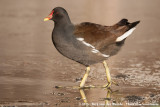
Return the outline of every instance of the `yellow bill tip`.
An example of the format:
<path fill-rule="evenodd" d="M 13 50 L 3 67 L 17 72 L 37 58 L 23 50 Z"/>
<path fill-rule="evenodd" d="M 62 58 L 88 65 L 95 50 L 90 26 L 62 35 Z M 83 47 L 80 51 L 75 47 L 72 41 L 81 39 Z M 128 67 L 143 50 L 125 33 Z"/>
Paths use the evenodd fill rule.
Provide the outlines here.
<path fill-rule="evenodd" d="M 44 22 L 45 21 L 51 20 L 48 18 L 44 18 Z"/>

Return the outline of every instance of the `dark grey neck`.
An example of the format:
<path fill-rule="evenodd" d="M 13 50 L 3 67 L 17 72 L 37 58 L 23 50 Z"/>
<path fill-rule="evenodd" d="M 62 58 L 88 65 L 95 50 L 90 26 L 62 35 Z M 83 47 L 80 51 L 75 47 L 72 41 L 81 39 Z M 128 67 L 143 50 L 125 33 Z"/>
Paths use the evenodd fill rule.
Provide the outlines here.
<path fill-rule="evenodd" d="M 67 16 L 63 17 L 61 19 L 55 20 L 55 26 L 58 27 L 63 27 L 67 25 L 71 25 L 72 24 L 69 17 Z"/>
<path fill-rule="evenodd" d="M 63 36 L 60 38 L 66 38 L 64 39 L 70 38 L 70 40 L 73 36 L 74 26 L 71 22 L 68 16 L 64 17 L 53 22 L 56 22 L 54 24 L 54 28 L 52 36 L 59 36 L 57 37 Z"/>

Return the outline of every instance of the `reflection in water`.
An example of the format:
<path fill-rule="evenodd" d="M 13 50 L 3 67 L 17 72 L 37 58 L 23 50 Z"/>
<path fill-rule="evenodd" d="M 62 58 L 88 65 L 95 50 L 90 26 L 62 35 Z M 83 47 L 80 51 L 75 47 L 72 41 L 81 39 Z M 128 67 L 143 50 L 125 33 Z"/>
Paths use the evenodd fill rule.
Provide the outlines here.
<path fill-rule="evenodd" d="M 111 90 L 109 89 L 107 89 L 107 93 L 105 101 L 105 105 L 109 105 L 111 102 L 110 103 L 111 97 Z"/>
<path fill-rule="evenodd" d="M 107 107 L 107 106 L 112 104 L 111 98 L 111 94 L 115 93 L 116 92 L 118 91 L 116 90 L 117 91 L 113 91 L 109 88 L 105 88 L 102 86 L 86 86 L 82 88 L 81 88 L 77 86 L 70 87 L 69 85 L 69 87 L 67 86 L 68 87 L 57 86 L 54 88 L 61 89 L 66 89 L 64 90 L 69 89 L 73 90 L 71 91 L 78 90 L 79 90 L 81 96 L 81 100 L 82 99 L 84 103 L 78 103 L 82 105 L 82 106 L 86 106 L 86 107 L 90 106 L 94 106 L 101 105 L 102 107 L 102 105 L 106 107 Z M 98 91 L 103 90 L 108 93 L 106 93 L 106 96 L 104 96 L 106 98 L 102 98 L 100 99 L 104 102 L 102 103 L 92 102 L 88 102 L 87 97 L 90 99 L 89 96 L 86 96 L 85 91 L 88 91 L 88 94 L 90 90 L 91 91 L 93 89 L 99 89 L 96 91 L 98 92 L 93 94 L 97 95 L 94 97 L 99 96 L 98 93 L 99 95 Z M 103 94 L 105 95 L 105 93 Z"/>
<path fill-rule="evenodd" d="M 77 100 L 79 99 L 78 97 L 79 95 L 77 94 L 75 97 L 78 99 L 75 101 L 72 100 L 74 99 L 70 99 L 70 100 L 66 102 L 72 101 L 74 103 L 78 103 L 79 105 L 88 107 L 89 106 L 102 106 L 106 107 L 113 106 L 124 106 L 129 107 L 135 105 L 133 106 L 148 105 L 155 105 L 155 106 L 159 105 L 159 94 L 151 93 L 154 91 L 148 92 L 151 94 L 144 94 L 139 96 L 139 95 L 133 93 L 139 93 L 138 90 L 143 91 L 142 88 L 134 87 L 126 88 L 126 89 L 120 86 L 118 88 L 117 86 L 112 88 L 105 88 L 102 86 L 87 86 L 83 88 L 79 88 L 78 86 L 68 86 L 64 87 L 56 87 L 56 91 L 67 92 L 69 89 L 70 93 L 73 92 L 77 91 L 78 94 L 79 92 L 81 96 L 81 101 Z M 67 103 L 59 103 L 59 105 L 63 105 Z M 62 99 L 66 97 L 67 96 L 62 96 Z M 129 92 L 133 94 L 128 94 Z M 59 99 L 61 99 L 60 97 Z"/>
<path fill-rule="evenodd" d="M 158 106 L 159 104 L 158 105 L 158 100 L 154 102 L 149 102 L 151 101 L 147 99 L 149 98 L 145 98 L 141 96 L 137 96 L 135 95 L 123 97 L 122 93 L 121 95 L 119 91 L 120 90 L 116 90 L 114 91 L 110 88 L 105 88 L 98 86 L 99 87 L 94 86 L 96 87 L 91 87 L 89 88 L 87 87 L 79 89 L 79 87 L 75 86 L 73 87 L 62 87 L 60 88 L 59 86 L 58 90 L 62 89 L 66 89 L 64 90 L 62 91 L 65 91 L 67 89 L 69 89 L 73 91 L 75 90 L 79 90 L 81 97 L 81 98 L 83 102 L 78 102 L 79 106 L 83 106 L 87 107 L 92 106 L 102 106 L 106 107 L 115 106 L 123 106 L 128 107 L 132 106 L 153 105 Z M 89 96 L 90 91 L 92 91 L 92 90 L 96 90 L 93 94 L 95 95 L 91 97 L 93 98 L 90 98 L 90 94 Z M 100 92 L 103 91 L 103 96 L 99 97 L 96 96 L 99 96 L 99 92 Z M 88 101 L 88 99 L 95 99 L 94 98 L 95 96 L 96 100 L 92 101 Z M 150 96 L 153 97 L 153 96 L 154 95 Z M 59 104 L 62 105 L 64 104 Z"/>
<path fill-rule="evenodd" d="M 104 102 L 106 103 L 102 104 L 98 104 L 100 105 L 102 106 L 103 105 L 106 107 L 108 106 L 106 105 L 111 105 L 111 93 L 112 93 L 111 89 L 109 89 L 105 88 L 107 92 L 106 98 L 104 98 Z M 93 103 L 88 103 L 87 98 L 85 94 L 84 89 L 80 89 L 80 93 L 83 101 L 85 103 L 83 105 L 87 106 L 91 105 L 89 106 L 93 106 L 98 105 Z M 97 92 L 97 94 L 98 94 L 98 93 Z"/>
<path fill-rule="evenodd" d="M 88 102 L 83 89 L 80 89 L 80 93 L 83 100 L 86 105 L 87 105 Z"/>

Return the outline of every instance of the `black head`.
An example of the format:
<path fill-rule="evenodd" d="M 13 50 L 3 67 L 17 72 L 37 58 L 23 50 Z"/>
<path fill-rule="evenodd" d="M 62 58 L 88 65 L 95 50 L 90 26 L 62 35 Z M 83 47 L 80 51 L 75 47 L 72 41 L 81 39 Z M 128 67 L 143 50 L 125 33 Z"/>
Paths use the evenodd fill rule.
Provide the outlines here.
<path fill-rule="evenodd" d="M 70 21 L 67 11 L 63 8 L 61 7 L 57 7 L 55 8 L 51 11 L 51 12 L 48 17 L 44 18 L 44 21 L 53 20 L 54 22 L 65 21 Z"/>

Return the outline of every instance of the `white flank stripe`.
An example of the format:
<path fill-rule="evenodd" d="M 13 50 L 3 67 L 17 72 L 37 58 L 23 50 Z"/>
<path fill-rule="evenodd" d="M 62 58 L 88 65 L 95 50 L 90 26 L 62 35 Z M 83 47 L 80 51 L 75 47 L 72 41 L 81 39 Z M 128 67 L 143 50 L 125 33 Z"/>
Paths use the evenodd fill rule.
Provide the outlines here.
<path fill-rule="evenodd" d="M 82 41 L 85 39 L 83 38 L 77 38 L 77 40 Z"/>
<path fill-rule="evenodd" d="M 109 55 L 103 54 L 101 54 L 105 57 L 109 57 Z"/>
<path fill-rule="evenodd" d="M 94 48 L 96 48 L 90 44 L 85 42 L 86 41 L 82 41 L 84 45 L 85 44 L 87 46 Z"/>
<path fill-rule="evenodd" d="M 130 29 L 130 30 L 126 32 L 121 36 L 116 39 L 116 42 L 120 42 L 121 41 L 130 35 L 136 28 L 134 28 Z"/>
<path fill-rule="evenodd" d="M 93 54 L 94 53 L 98 53 L 99 51 L 95 49 L 92 49 Z"/>
<path fill-rule="evenodd" d="M 89 47 L 93 48 L 91 51 L 94 53 L 99 53 L 104 57 L 109 57 L 109 55 L 103 54 L 98 51 L 94 46 L 84 41 L 84 38 L 78 38 L 76 39 L 82 42 L 82 43 Z"/>

